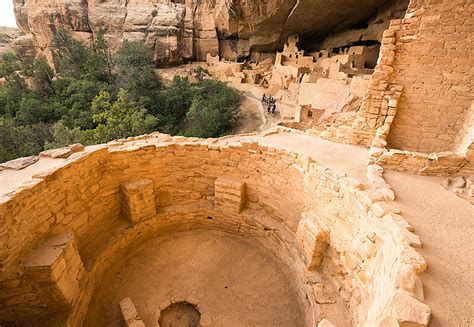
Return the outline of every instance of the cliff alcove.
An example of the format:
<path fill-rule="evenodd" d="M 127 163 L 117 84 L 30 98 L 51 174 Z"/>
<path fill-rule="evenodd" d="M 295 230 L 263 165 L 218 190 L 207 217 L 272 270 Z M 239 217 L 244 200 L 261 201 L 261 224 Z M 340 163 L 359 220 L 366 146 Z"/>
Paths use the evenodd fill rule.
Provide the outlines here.
<path fill-rule="evenodd" d="M 244 93 L 260 115 L 256 132 L 206 139 L 152 133 L 84 147 L 76 144 L 0 165 L 0 323 L 4 326 L 118 326 L 137 327 L 173 324 L 182 317 L 189 324 L 204 326 L 367 326 L 372 327 L 469 326 L 473 318 L 472 236 L 474 153 L 474 92 L 472 62 L 474 5 L 468 0 L 260 1 L 164 1 L 135 0 L 75 1 L 15 0 L 18 23 L 27 34 L 16 41 L 21 45 L 33 44 L 36 55 L 48 55 L 52 27 L 65 26 L 75 38 L 89 44 L 101 29 L 114 50 L 124 39 L 142 40 L 152 49 L 156 65 L 196 60 L 193 64 L 160 70 L 164 81 L 180 75 L 192 82 L 196 78 L 195 67 L 205 66 L 206 78 L 221 79 Z M 277 99 L 278 111 L 273 115 L 262 100 L 264 93 Z"/>

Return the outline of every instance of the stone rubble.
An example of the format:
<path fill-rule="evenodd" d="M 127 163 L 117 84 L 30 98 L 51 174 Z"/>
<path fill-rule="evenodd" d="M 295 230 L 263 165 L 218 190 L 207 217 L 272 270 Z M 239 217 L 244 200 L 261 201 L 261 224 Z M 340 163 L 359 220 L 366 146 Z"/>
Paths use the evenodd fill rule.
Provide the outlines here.
<path fill-rule="evenodd" d="M 35 163 L 39 160 L 39 156 L 28 156 L 30 157 L 25 157 L 19 158 L 3 163 L 0 164 L 0 170 L 8 169 L 19 170 L 23 169 Z"/>

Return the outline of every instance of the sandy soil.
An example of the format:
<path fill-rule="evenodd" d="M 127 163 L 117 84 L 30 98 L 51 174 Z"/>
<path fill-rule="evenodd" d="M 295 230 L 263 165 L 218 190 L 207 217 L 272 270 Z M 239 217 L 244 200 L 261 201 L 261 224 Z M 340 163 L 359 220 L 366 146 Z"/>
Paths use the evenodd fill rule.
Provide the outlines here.
<path fill-rule="evenodd" d="M 441 187 L 442 178 L 417 176 L 406 173 L 387 171 L 384 176 L 394 190 L 397 197 L 396 204 L 401 210 L 403 216 L 415 229 L 415 233 L 419 235 L 424 244 L 419 251 L 428 260 L 428 270 L 421 275 L 425 293 L 425 301 L 432 310 L 432 316 L 429 325 L 435 327 L 470 327 L 474 326 L 474 253 L 474 206 Z"/>
<path fill-rule="evenodd" d="M 100 300 L 90 306 L 101 311 L 100 316 L 93 317 L 89 316 L 85 326 L 120 326 L 119 301 L 126 297 L 131 297 L 139 313 L 147 326 L 155 326 L 160 305 L 164 308 L 170 304 L 170 299 L 187 301 L 198 305 L 201 315 L 210 317 L 213 326 L 293 326 L 303 326 L 304 320 L 296 290 L 282 267 L 273 256 L 255 243 L 241 237 L 215 231 L 196 231 L 165 236 L 146 242 L 131 253 L 118 270 L 109 274 L 102 284 Z"/>

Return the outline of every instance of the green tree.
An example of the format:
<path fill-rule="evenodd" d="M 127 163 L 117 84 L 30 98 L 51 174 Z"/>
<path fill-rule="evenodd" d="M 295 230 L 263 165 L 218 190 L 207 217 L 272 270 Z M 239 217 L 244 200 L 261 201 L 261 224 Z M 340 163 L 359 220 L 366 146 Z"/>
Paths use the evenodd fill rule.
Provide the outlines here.
<path fill-rule="evenodd" d="M 112 87 L 105 82 L 94 81 L 83 79 L 77 79 L 69 77 L 53 80 L 53 87 L 55 91 L 55 95 L 54 99 L 57 103 L 57 116 L 62 119 L 65 125 L 70 128 L 77 127 L 81 129 L 93 129 L 96 125 L 93 121 L 91 107 L 92 100 L 102 91 L 106 91 L 111 92 Z"/>
<path fill-rule="evenodd" d="M 182 129 L 185 117 L 193 100 L 194 93 L 190 83 L 186 80 L 178 76 L 176 76 L 173 80 L 170 86 L 162 90 L 159 97 L 155 97 L 153 102 L 150 106 L 149 112 L 159 118 L 159 127 L 161 132 L 172 134 L 177 134 Z"/>
<path fill-rule="evenodd" d="M 114 139 L 149 133 L 155 130 L 158 122 L 157 118 L 147 113 L 146 109 L 142 108 L 139 103 L 135 102 L 124 89 L 120 89 L 117 100 L 113 103 L 109 92 L 102 91 L 92 102 L 92 109 L 95 113 L 93 116 L 94 122 L 99 123 L 94 132 L 94 142 L 107 142 Z"/>
<path fill-rule="evenodd" d="M 11 160 L 19 157 L 33 155 L 43 150 L 43 145 L 45 141 L 52 138 L 51 131 L 46 125 L 42 124 L 24 125 L 26 126 L 17 125 L 12 119 L 0 118 L 0 162 Z"/>
<path fill-rule="evenodd" d="M 36 91 L 42 98 L 46 98 L 52 95 L 54 92 L 52 85 L 54 74 L 53 70 L 48 63 L 44 57 L 41 57 L 34 61 L 34 73 L 33 84 Z"/>
<path fill-rule="evenodd" d="M 186 116 L 186 126 L 184 130 L 184 135 L 199 137 L 218 137 L 230 129 L 238 119 L 238 112 L 241 98 L 240 94 L 223 83 L 218 81 L 207 80 L 193 87 L 195 94 L 192 103 Z"/>
<path fill-rule="evenodd" d="M 97 38 L 94 43 L 92 48 L 88 48 L 79 41 L 72 38 L 68 31 L 61 28 L 54 32 L 52 46 L 52 50 L 56 68 L 58 72 L 61 76 L 92 80 L 107 81 L 111 79 L 111 64 L 108 49 L 102 33 L 99 33 Z"/>
<path fill-rule="evenodd" d="M 8 114 L 12 117 L 16 111 L 15 107 L 22 95 L 29 92 L 27 85 L 22 73 L 23 69 L 22 63 L 18 58 L 16 54 L 9 52 L 10 53 L 5 53 L 0 61 L 0 78 L 5 78 L 6 83 L 4 87 L 8 90 L 1 94 L 2 98 L 0 101 L 4 108 L 0 108 L 0 113 Z"/>
<path fill-rule="evenodd" d="M 14 76 L 19 75 L 22 69 L 21 63 L 16 54 L 11 52 L 6 52 L 8 53 L 3 54 L 2 59 L 0 62 L 0 77 L 5 78 L 6 81 L 11 81 Z"/>
<path fill-rule="evenodd" d="M 94 54 L 91 59 L 92 63 L 91 67 L 94 67 L 99 70 L 99 76 L 101 77 L 99 80 L 110 82 L 112 78 L 113 74 L 113 62 L 110 51 L 107 44 L 104 35 L 104 33 L 101 29 L 96 35 L 93 45 Z"/>
<path fill-rule="evenodd" d="M 21 99 L 25 96 L 29 96 L 32 92 L 26 87 L 26 82 L 23 86 L 16 83 L 11 83 L 7 82 L 4 86 L 0 87 L 0 116 L 2 116 L 10 118 L 14 118 L 18 110 Z M 21 84 L 25 82 L 21 79 Z"/>
<path fill-rule="evenodd" d="M 87 139 L 87 135 L 77 127 L 71 129 L 66 126 L 62 120 L 60 120 L 53 125 L 52 130 L 52 141 L 46 141 L 44 147 L 46 149 L 52 149 L 57 148 L 64 147 L 71 144 L 78 143 L 87 144 L 91 144 L 90 140 Z"/>
<path fill-rule="evenodd" d="M 46 148 L 59 147 L 78 142 L 88 145 L 151 132 L 157 130 L 172 134 L 180 133 L 191 136 L 210 137 L 220 136 L 228 131 L 237 119 L 240 95 L 223 83 L 204 79 L 208 72 L 201 67 L 196 70 L 201 82 L 192 84 L 177 76 L 169 86 L 162 86 L 156 76 L 152 52 L 141 42 L 124 42 L 113 60 L 102 33 L 98 33 L 91 48 L 87 48 L 64 30 L 60 29 L 55 33 L 52 47 L 54 70 L 43 57 L 34 61 L 20 60 L 15 54 L 7 53 L 0 62 L 0 77 L 4 77 L 6 81 L 0 88 L 0 161 L 36 153 Z"/>
<path fill-rule="evenodd" d="M 143 42 L 130 42 L 125 40 L 117 52 L 115 60 L 117 87 L 127 89 L 130 95 L 136 101 L 140 101 L 145 105 L 149 103 L 148 99 L 156 97 L 160 88 L 160 84 L 154 73 L 154 66 L 152 53 L 150 49 L 145 46 Z"/>

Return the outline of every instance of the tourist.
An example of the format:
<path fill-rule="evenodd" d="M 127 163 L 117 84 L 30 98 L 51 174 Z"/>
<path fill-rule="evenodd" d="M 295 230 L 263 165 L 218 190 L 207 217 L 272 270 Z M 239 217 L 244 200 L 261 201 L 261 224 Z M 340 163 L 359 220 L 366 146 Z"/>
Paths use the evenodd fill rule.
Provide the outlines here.
<path fill-rule="evenodd" d="M 266 105 L 268 100 L 267 99 L 266 94 L 264 93 L 262 98 L 262 102 L 265 106 Z"/>
<path fill-rule="evenodd" d="M 275 114 L 276 108 L 276 101 L 274 101 L 272 105 L 272 114 Z"/>

